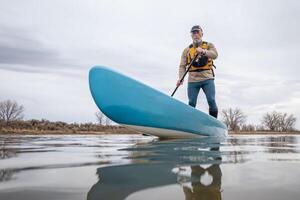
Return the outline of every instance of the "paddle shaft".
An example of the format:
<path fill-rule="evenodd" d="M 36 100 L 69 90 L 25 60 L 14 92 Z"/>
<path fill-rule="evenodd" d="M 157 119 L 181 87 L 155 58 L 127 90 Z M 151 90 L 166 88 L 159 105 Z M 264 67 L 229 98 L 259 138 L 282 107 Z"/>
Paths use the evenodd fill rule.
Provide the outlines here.
<path fill-rule="evenodd" d="M 184 79 L 186 75 L 189 71 L 191 67 L 193 62 L 197 59 L 198 55 L 196 55 L 192 60 L 188 66 L 188 67 L 184 74 L 180 80 L 180 82 L 181 84 Z M 179 88 L 180 84 L 178 84 L 175 89 L 171 95 L 173 98 L 173 96 L 177 90 Z"/>

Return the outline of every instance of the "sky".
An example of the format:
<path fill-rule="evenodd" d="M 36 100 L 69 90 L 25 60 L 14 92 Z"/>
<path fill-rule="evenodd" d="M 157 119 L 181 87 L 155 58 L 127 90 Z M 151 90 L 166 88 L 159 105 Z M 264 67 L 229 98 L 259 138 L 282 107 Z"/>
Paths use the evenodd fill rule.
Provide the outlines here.
<path fill-rule="evenodd" d="M 93 65 L 101 65 L 109 67 L 170 95 L 174 89 L 178 76 L 178 68 L 182 51 L 191 43 L 190 28 L 198 23 L 204 31 L 204 40 L 213 43 L 217 48 L 219 55 L 216 61 L 216 97 L 219 110 L 239 107 L 246 115 L 248 124 L 259 124 L 263 115 L 267 112 L 275 111 L 293 114 L 297 119 L 296 129 L 300 129 L 300 80 L 299 76 L 300 48 L 300 2 L 295 0 L 263 0 L 242 1 L 232 0 L 161 1 L 127 0 L 87 0 L 83 1 L 67 0 L 29 0 L 25 1 L 9 0 L 0 0 L 0 101 L 9 99 L 14 100 L 25 107 L 25 119 L 47 119 L 53 121 L 79 122 L 96 122 L 95 112 L 98 110 L 90 94 L 88 83 L 88 72 Z M 174 96 L 178 99 L 187 103 L 186 82 Z M 208 108 L 204 94 L 200 92 L 197 108 L 206 112 Z"/>

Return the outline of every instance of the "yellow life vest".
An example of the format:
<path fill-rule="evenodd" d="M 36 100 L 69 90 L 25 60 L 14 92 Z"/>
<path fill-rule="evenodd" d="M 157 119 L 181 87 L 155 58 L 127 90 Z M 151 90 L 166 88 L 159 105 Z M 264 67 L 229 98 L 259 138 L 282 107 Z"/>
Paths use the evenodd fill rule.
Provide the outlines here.
<path fill-rule="evenodd" d="M 213 72 L 213 61 L 212 59 L 207 57 L 208 56 L 201 56 L 201 57 L 196 59 L 193 63 L 189 71 L 191 72 L 207 70 L 212 70 Z M 187 61 L 189 65 L 193 59 L 196 55 L 196 49 L 192 43 L 189 47 L 189 51 L 187 57 Z M 202 41 L 201 46 L 202 49 L 208 49 L 208 43 L 204 41 Z"/>

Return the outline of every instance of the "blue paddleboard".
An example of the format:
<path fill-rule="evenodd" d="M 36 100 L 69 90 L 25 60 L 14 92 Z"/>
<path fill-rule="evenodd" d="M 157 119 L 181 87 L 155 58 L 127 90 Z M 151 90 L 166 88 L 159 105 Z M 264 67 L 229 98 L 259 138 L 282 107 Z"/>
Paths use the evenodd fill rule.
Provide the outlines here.
<path fill-rule="evenodd" d="M 222 137 L 227 135 L 227 128 L 223 123 L 212 117 L 163 93 L 140 82 L 103 66 L 94 66 L 89 73 L 89 84 L 91 93 L 95 102 L 100 110 L 108 117 L 112 120 L 120 124 L 133 129 L 139 132 L 166 138 L 185 138 L 205 136 L 220 136 Z"/>

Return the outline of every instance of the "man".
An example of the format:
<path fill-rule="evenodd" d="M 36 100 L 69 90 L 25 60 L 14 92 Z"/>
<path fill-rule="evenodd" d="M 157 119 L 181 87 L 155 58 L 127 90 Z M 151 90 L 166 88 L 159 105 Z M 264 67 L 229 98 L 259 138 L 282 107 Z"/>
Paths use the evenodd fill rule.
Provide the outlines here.
<path fill-rule="evenodd" d="M 182 54 L 179 69 L 179 79 L 177 82 L 177 86 L 181 85 L 184 81 L 180 82 L 180 80 L 184 74 L 188 65 L 192 62 L 191 67 L 189 71 L 188 84 L 188 91 L 189 105 L 195 107 L 196 107 L 197 99 L 200 89 L 202 88 L 206 96 L 207 101 L 209 106 L 209 114 L 217 119 L 218 114 L 218 110 L 215 98 L 214 69 L 213 60 L 217 58 L 218 54 L 216 49 L 212 43 L 209 43 L 202 40 L 203 33 L 202 28 L 198 25 L 194 25 L 191 30 L 191 35 L 193 42 L 189 47 L 185 48 Z"/>

